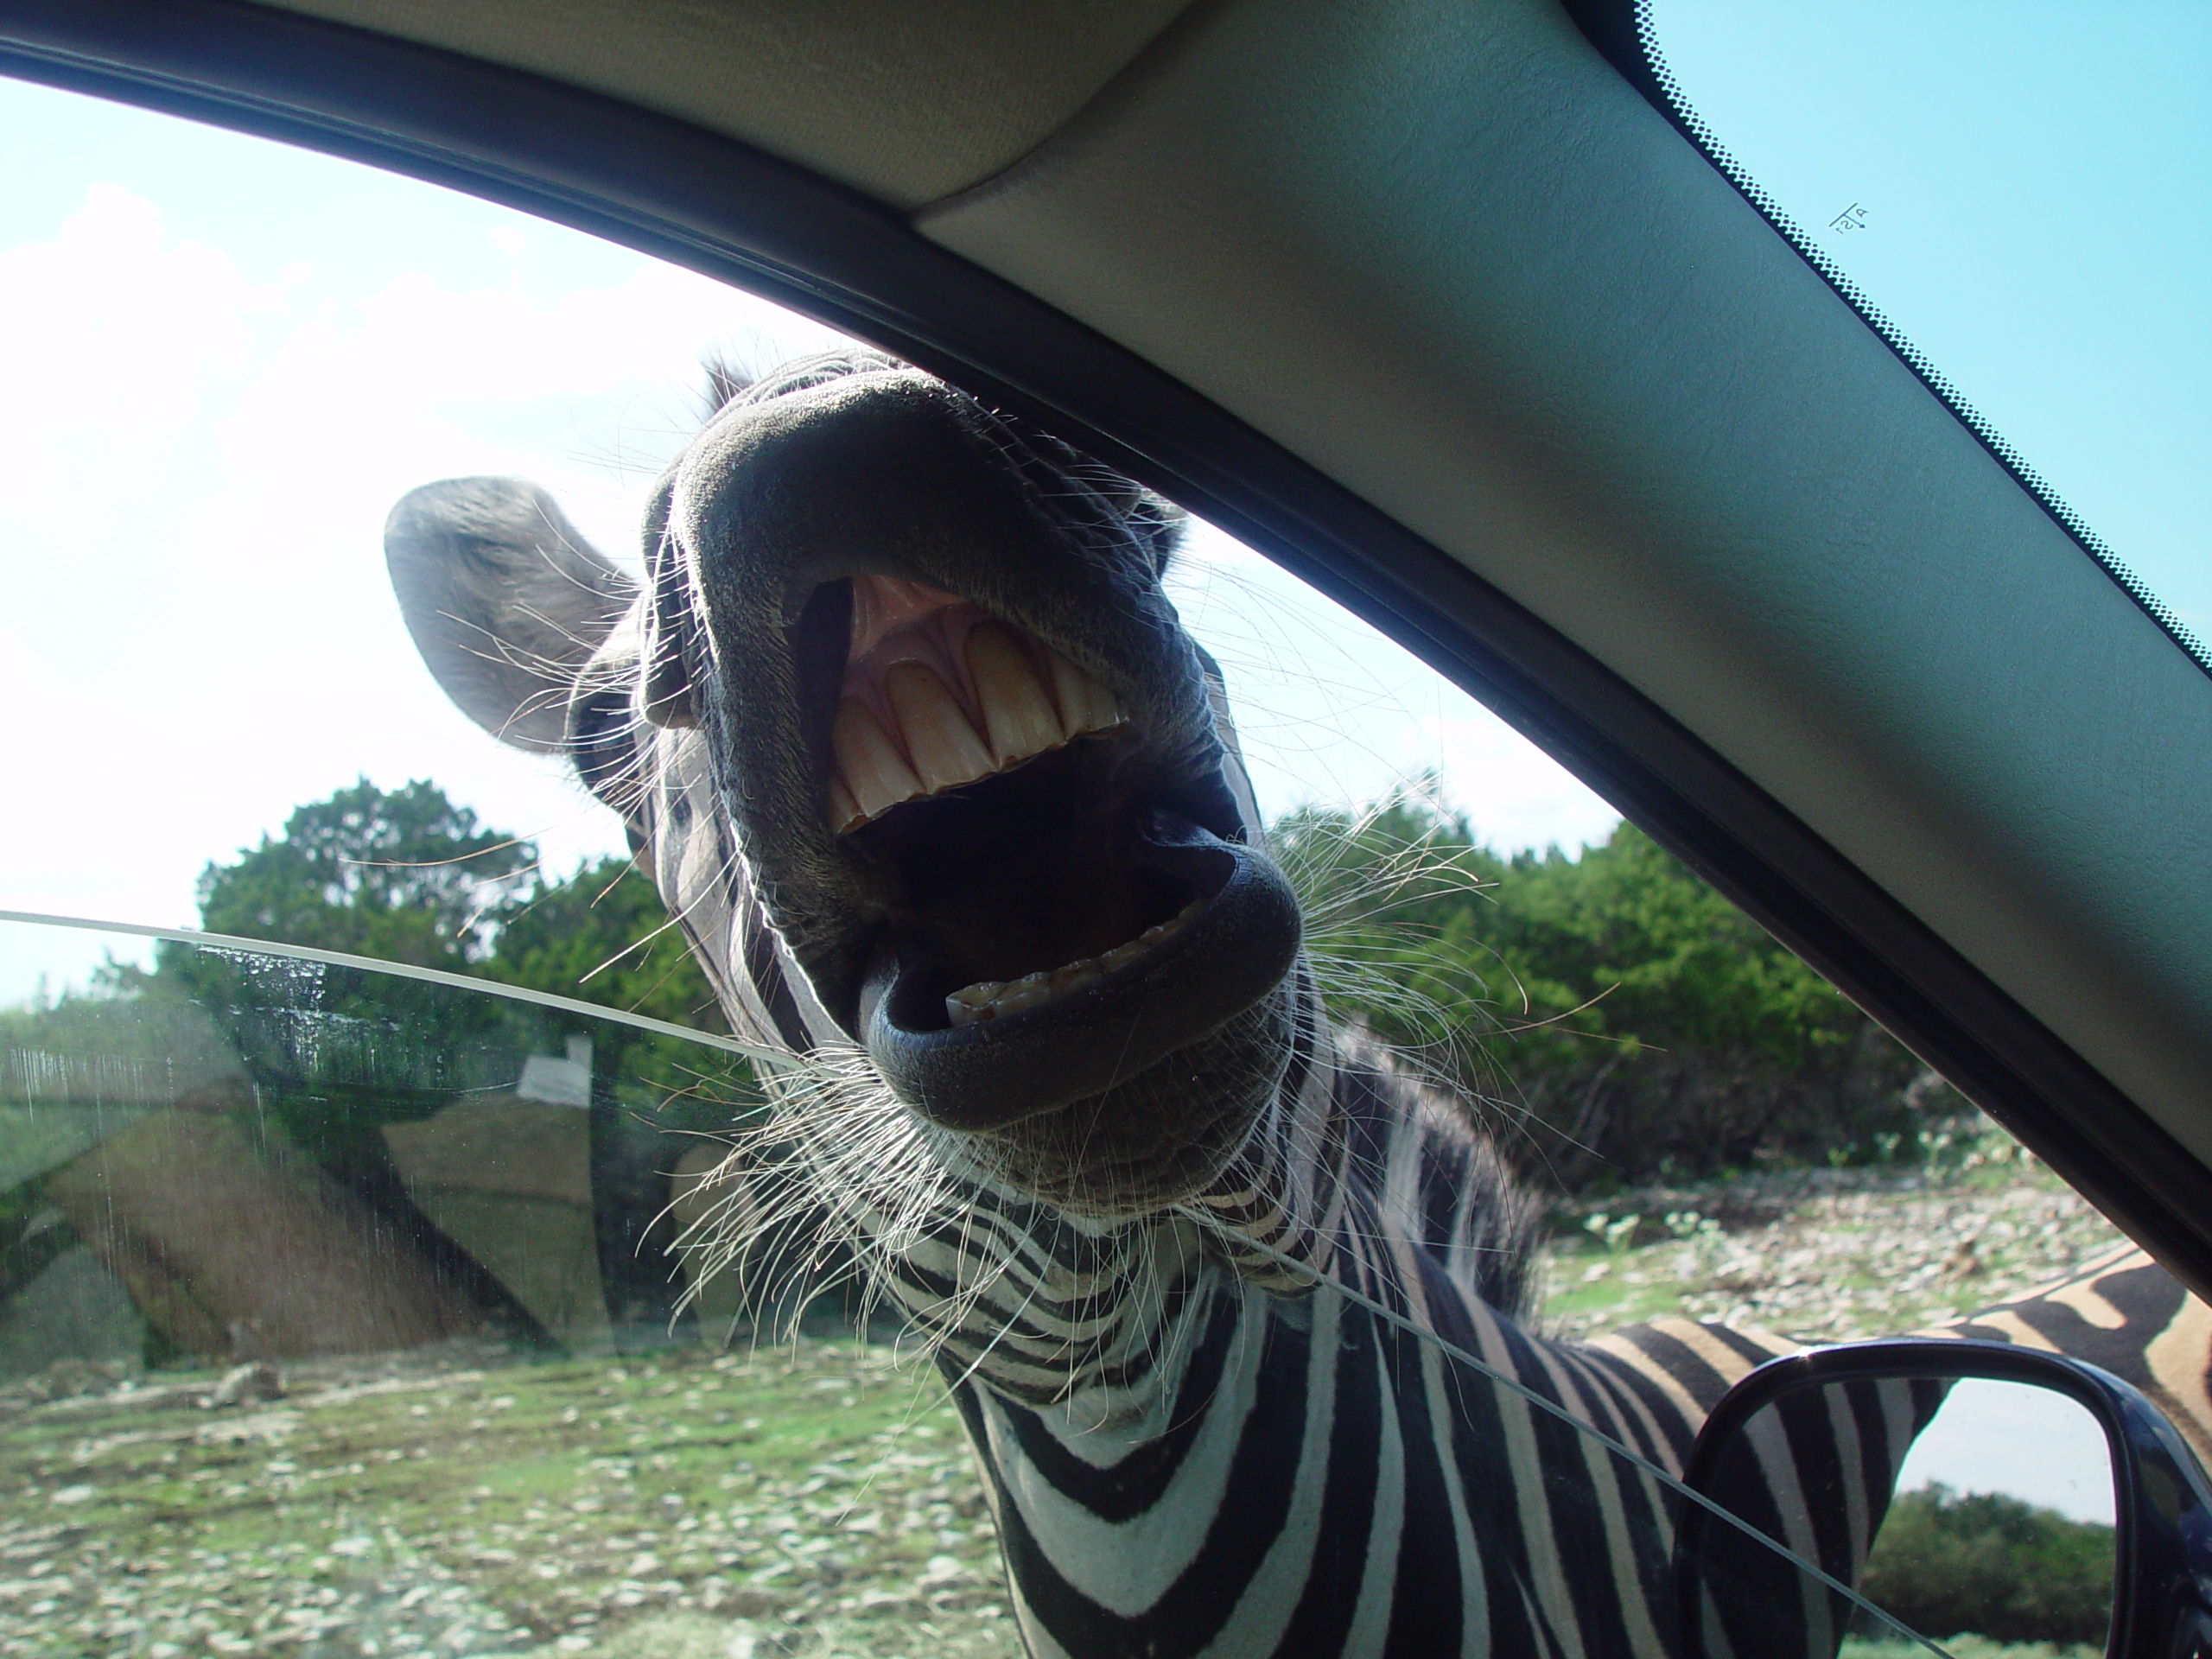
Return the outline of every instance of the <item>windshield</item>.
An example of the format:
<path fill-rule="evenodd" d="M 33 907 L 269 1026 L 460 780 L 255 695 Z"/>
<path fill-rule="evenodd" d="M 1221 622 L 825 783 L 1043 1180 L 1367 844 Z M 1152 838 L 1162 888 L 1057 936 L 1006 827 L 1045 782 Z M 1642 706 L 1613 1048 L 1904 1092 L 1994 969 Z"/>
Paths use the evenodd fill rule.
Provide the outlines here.
<path fill-rule="evenodd" d="M 1824 267 L 1843 280 L 2054 501 L 2198 642 L 2212 634 L 2212 569 L 2202 538 L 2212 493 L 2202 458 L 2212 439 L 2212 323 L 2201 275 L 2212 251 L 2212 108 L 2202 94 L 2212 66 L 2212 14 L 2188 3 L 1982 8 L 1659 0 L 1649 9 L 1649 41 L 1685 105 Z"/>

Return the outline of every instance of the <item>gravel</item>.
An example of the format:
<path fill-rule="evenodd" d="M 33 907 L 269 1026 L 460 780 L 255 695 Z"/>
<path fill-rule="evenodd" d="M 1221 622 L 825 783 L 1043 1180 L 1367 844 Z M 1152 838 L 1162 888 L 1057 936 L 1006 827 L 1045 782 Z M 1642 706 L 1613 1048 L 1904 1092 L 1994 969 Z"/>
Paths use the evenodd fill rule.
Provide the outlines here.
<path fill-rule="evenodd" d="M 666 1351 L 650 1361 L 529 1363 L 525 1357 L 461 1349 L 368 1364 L 288 1367 L 283 1399 L 210 1408 L 219 1375 L 48 1376 L 43 1402 L 18 1389 L 0 1431 L 0 1655 L 346 1656 L 607 1653 L 611 1655 L 1017 1655 L 980 1481 L 935 1378 L 887 1346 L 808 1339 L 747 1357 Z"/>
<path fill-rule="evenodd" d="M 1762 1328 L 1806 1344 L 1856 1340 L 1936 1325 L 2016 1297 L 2059 1278 L 2125 1239 L 2101 1214 L 2010 1141 L 1989 1131 L 1916 1166 L 1777 1172 L 1688 1187 L 1650 1187 L 1617 1194 L 1607 1204 L 1562 1211 L 1545 1255 L 1542 1325 L 1549 1334 L 1579 1338 L 1663 1313 Z"/>
<path fill-rule="evenodd" d="M 597 1654 L 613 1659 L 770 1659 L 770 1656 L 1016 1656 L 1020 1650 L 979 1478 L 934 1373 L 889 1344 L 813 1338 L 748 1353 L 666 1350 L 648 1358 L 555 1358 L 458 1344 L 397 1357 L 289 1364 L 275 1374 L 119 1371 L 68 1362 L 0 1391 L 0 1656 L 358 1656 Z M 1983 1149 L 1944 1166 L 1772 1173 L 1694 1187 L 1646 1189 L 1561 1213 L 1546 1255 L 1548 1329 L 1574 1336 L 1662 1312 L 1756 1324 L 1804 1341 L 1834 1340 L 1910 1328 L 2002 1300 L 2063 1273 L 2119 1236 L 2093 1211 L 2028 1160 Z"/>

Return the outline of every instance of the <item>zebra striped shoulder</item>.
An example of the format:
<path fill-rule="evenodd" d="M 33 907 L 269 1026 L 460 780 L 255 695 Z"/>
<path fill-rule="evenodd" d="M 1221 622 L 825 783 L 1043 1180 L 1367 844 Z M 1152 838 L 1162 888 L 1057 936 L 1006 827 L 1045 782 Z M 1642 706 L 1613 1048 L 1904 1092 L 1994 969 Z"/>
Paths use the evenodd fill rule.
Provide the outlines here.
<path fill-rule="evenodd" d="M 1913 1334 L 2022 1344 L 2056 1352 L 2099 1366 L 2133 1384 L 2153 1400 L 2185 1434 L 2200 1458 L 2212 1465 L 2212 1308 L 2194 1296 L 2138 1246 L 2124 1243 L 2094 1257 L 2064 1278 L 1958 1321 Z"/>
<path fill-rule="evenodd" d="M 1764 1362 L 1797 1351 L 1797 1345 L 1765 1332 L 1669 1318 L 1625 1328 L 1571 1348 L 1586 1363 L 1605 1371 L 1643 1404 L 1662 1428 L 1662 1443 L 1669 1448 L 1670 1465 L 1678 1473 L 1705 1419 L 1733 1384 Z"/>

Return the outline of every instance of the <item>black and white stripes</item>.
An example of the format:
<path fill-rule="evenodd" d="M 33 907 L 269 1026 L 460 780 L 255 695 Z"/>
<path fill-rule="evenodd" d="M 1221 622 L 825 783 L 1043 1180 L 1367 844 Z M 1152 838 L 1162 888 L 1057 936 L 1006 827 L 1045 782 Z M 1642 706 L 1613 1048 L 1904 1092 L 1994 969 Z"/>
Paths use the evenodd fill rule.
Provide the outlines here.
<path fill-rule="evenodd" d="M 1309 1004 L 1277 1099 L 1219 1183 L 1161 1215 L 1110 1223 L 1087 1220 L 957 1173 L 957 1150 L 910 1142 L 909 1154 L 938 1159 L 943 1179 L 906 1188 L 912 1207 L 896 1215 L 861 1194 L 841 1208 L 863 1236 L 881 1289 L 933 1343 L 983 1465 L 1024 1634 L 1037 1655 L 1530 1653 L 1659 1656 L 1672 1499 L 1647 1471 L 1447 1352 L 1459 1347 L 1662 1468 L 1678 1471 L 1705 1409 L 1731 1380 L 1782 1348 L 1732 1332 L 1651 1328 L 1588 1348 L 1542 1342 L 1515 1318 L 1530 1270 L 1526 1206 L 1465 1116 L 1357 1038 L 1329 1031 Z M 846 1179 L 832 1157 L 820 1173 L 825 1192 Z"/>
<path fill-rule="evenodd" d="M 789 366 L 733 397 L 660 482 L 646 518 L 652 581 L 641 586 L 583 547 L 540 493 L 493 479 L 425 486 L 396 509 L 386 542 L 402 606 L 435 673 L 488 731 L 549 747 L 538 715 L 567 697 L 567 746 L 588 785 L 618 811 L 737 1032 L 790 1059 L 767 1071 L 779 1192 L 830 1220 L 944 1367 L 985 1471 L 1023 1633 L 1039 1656 L 1465 1654 L 1663 1659 L 1673 1472 L 1726 1388 L 1785 1344 L 1750 1333 L 1667 1320 L 1580 1345 L 1530 1331 L 1531 1213 L 1468 1109 L 1327 1020 L 1283 875 L 1269 857 L 1217 671 L 1181 629 L 1159 582 L 1179 522 L 1173 509 L 1026 424 L 889 359 L 855 351 Z M 2203 1429 L 2212 1316 L 2138 1256 L 1966 1325 L 1962 1333 L 2062 1346 L 2129 1377 Z M 991 694 L 1052 724 L 1058 747 L 1001 753 L 964 629 L 1078 677 L 1086 715 L 1018 663 Z M 930 697 L 895 718 L 906 753 L 837 748 L 839 730 L 893 741 L 868 702 L 927 668 Z M 913 619 L 900 658 L 855 620 L 892 590 Z M 990 737 L 992 754 L 921 786 L 932 745 Z M 528 675 L 482 675 L 486 641 L 534 640 Z M 988 985 L 984 1025 L 931 1012 Z M 898 783 L 861 817 L 849 784 Z"/>
<path fill-rule="evenodd" d="M 1522 1322 L 1529 1249 L 1522 1202 L 1465 1117 L 1362 1041 L 1311 1020 L 1278 1098 L 1221 1183 L 1162 1216 L 1112 1224 L 1085 1221 L 986 1183 L 950 1178 L 932 1189 L 930 1218 L 875 1217 L 906 1242 L 873 1258 L 883 1288 L 932 1339 L 982 1465 L 1025 1637 L 1035 1655 L 1532 1654 L 1657 1659 L 1670 1650 L 1669 1562 L 1675 1498 L 1606 1440 L 1676 1473 L 1705 1415 L 1732 1382 L 1789 1345 L 1754 1332 L 1667 1319 L 1583 1344 L 1545 1341 Z M 1871 1462 L 1832 1427 L 1775 1470 L 1762 1508 L 1778 1536 L 1847 1576 L 1862 1561 L 1890 1474 L 1932 1404 L 1894 1401 Z M 2160 1341 L 2120 1311 L 2135 1307 L 2163 1332 L 2187 1327 L 2189 1304 L 2158 1270 L 2133 1255 L 1960 1332 L 2005 1337 L 2073 1319 L 2107 1334 L 2100 1362 L 2142 1373 Z M 1564 1410 L 1586 1433 L 1453 1356 L 1455 1347 Z M 2189 1374 L 2202 1395 L 2206 1345 L 2192 1335 Z"/>

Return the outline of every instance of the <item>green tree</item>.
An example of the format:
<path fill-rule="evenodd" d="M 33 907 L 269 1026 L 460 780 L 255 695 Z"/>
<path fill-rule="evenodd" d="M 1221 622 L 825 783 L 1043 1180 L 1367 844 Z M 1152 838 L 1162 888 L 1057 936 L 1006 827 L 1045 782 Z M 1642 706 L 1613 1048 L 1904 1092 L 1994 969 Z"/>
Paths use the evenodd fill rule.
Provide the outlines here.
<path fill-rule="evenodd" d="M 504 911 L 496 943 L 477 971 L 495 981 L 596 1001 L 669 1022 L 718 1031 L 723 1028 L 712 989 L 652 883 L 627 858 L 608 858 L 584 865 L 566 880 L 541 883 Z"/>
<path fill-rule="evenodd" d="M 207 931 L 359 957 L 392 968 L 315 961 L 250 948 L 164 941 L 151 971 L 115 969 L 89 1008 L 36 1011 L 47 1028 L 99 1014 L 127 1024 L 175 1004 L 217 1028 L 209 1041 L 243 1064 L 255 1087 L 229 1107 L 240 1129 L 303 1152 L 504 1319 L 528 1321 L 503 1287 L 424 1214 L 393 1155 L 393 1126 L 518 1090 L 534 1058 L 574 1059 L 580 1037 L 591 1044 L 584 1144 L 601 1283 L 618 1322 L 663 1323 L 676 1313 L 668 1170 L 694 1143 L 671 1132 L 727 1132 L 758 1105 L 748 1075 L 726 1052 L 601 1014 L 499 994 L 499 988 L 541 992 L 707 1031 L 721 1029 L 715 1001 L 649 882 L 621 859 L 594 861 L 565 880 L 545 878 L 531 842 L 491 830 L 425 779 L 385 792 L 365 780 L 292 811 L 281 831 L 204 870 L 198 888 Z M 0 1194 L 0 1281 L 18 1269 L 24 1205 Z M 430 969 L 474 984 L 433 980 L 397 969 Z M 474 1134 L 478 1118 L 461 1116 L 455 1128 Z"/>
<path fill-rule="evenodd" d="M 2115 1538 L 2111 1526 L 2073 1521 L 2058 1513 L 2000 1493 L 1959 1493 L 1937 1483 L 1897 1497 L 1880 1531 L 1859 1586 L 1867 1598 L 1915 1630 L 1940 1640 L 1967 1632 L 1999 1642 L 2104 1645 L 2113 1604 Z"/>
<path fill-rule="evenodd" d="M 1361 815 L 1306 810 L 1280 820 L 1272 838 L 1307 903 L 1311 946 L 1332 1004 L 1484 1101 L 1522 1165 L 1572 1188 L 1666 1174 L 1696 1175 L 1762 1156 L 1817 1157 L 1901 1127 L 1913 1061 L 1840 995 L 1639 831 L 1625 824 L 1586 852 L 1497 855 L 1431 791 L 1409 791 Z M 446 970 L 715 1031 L 723 1028 L 707 982 L 647 879 L 616 858 L 548 880 L 531 843 L 493 831 L 426 780 L 384 792 L 365 781 L 294 811 L 282 833 L 203 873 L 200 894 L 207 928 Z M 725 1128 L 753 1096 L 744 1070 L 702 1046 L 614 1024 L 383 974 L 164 944 L 158 972 L 219 1015 L 259 1077 L 288 1084 L 294 1128 L 327 1143 L 360 1133 L 371 1116 L 432 1112 L 461 1089 L 510 1087 L 524 1058 L 589 1035 L 600 1084 L 626 1114 L 671 1128 Z"/>
<path fill-rule="evenodd" d="M 1636 828 L 1622 823 L 1604 843 L 1572 856 L 1555 849 L 1503 858 L 1479 845 L 1467 820 L 1416 788 L 1363 815 L 1306 810 L 1278 823 L 1274 839 L 1307 903 L 1311 942 L 1325 990 L 1338 1017 L 1354 1016 L 1489 1104 L 1503 1141 L 1525 1166 L 1570 1188 L 1662 1174 L 1697 1175 L 1763 1155 L 1818 1156 L 1895 1127 L 1916 1063 L 1833 988 Z"/>
<path fill-rule="evenodd" d="M 1499 950 L 1541 976 L 1550 1000 L 1586 1008 L 1582 1027 L 1659 1047 L 1742 1051 L 1796 1066 L 1813 1052 L 1849 1041 L 1862 1017 L 1834 988 L 1634 826 L 1623 823 L 1604 843 L 1572 858 L 1557 851 L 1516 855 L 1501 887 L 1492 934 Z"/>
<path fill-rule="evenodd" d="M 591 863 L 566 880 L 544 878 L 532 842 L 489 828 L 425 779 L 386 792 L 365 779 L 292 812 L 281 832 L 202 872 L 198 889 L 206 931 L 326 950 L 576 998 L 711 1031 L 721 1029 L 713 999 L 649 883 L 620 859 Z M 326 1164 L 362 1169 L 381 1164 L 381 1125 L 434 1113 L 467 1092 L 512 1087 L 529 1054 L 563 1054 L 569 1038 L 591 1038 L 596 1091 L 616 1114 L 667 1115 L 726 1124 L 731 1100 L 743 1082 L 707 1050 L 609 1021 L 385 972 L 164 942 L 152 979 L 188 995 L 215 1015 L 260 1085 L 271 1116 Z"/>
<path fill-rule="evenodd" d="M 363 779 L 325 800 L 296 808 L 278 836 L 268 836 L 229 864 L 209 863 L 197 883 L 202 927 L 209 931 L 354 954 L 417 966 L 465 972 L 489 953 L 505 916 L 518 904 L 538 859 L 533 843 L 483 828 L 472 810 L 451 803 L 433 783 L 418 779 L 386 793 Z"/>
<path fill-rule="evenodd" d="M 651 881 L 628 859 L 609 858 L 585 865 L 564 880 L 540 883 L 503 911 L 495 945 L 474 971 L 498 982 L 582 999 L 691 1028 L 721 1033 L 727 1029 L 712 989 Z M 596 1021 L 591 1031 L 601 1073 L 699 1103 L 696 1112 L 674 1109 L 675 1116 L 708 1128 L 728 1121 L 727 1100 L 749 1081 L 741 1065 L 683 1041 Z"/>

